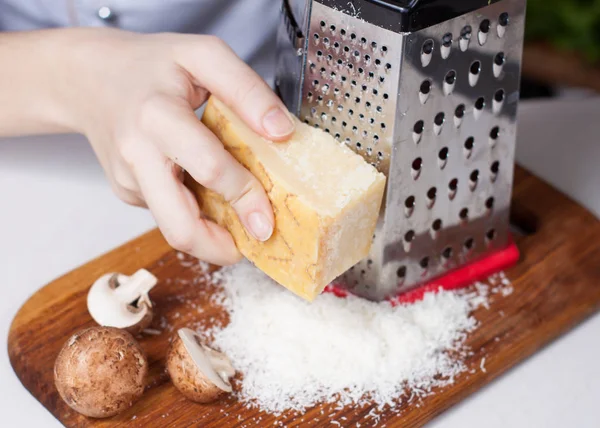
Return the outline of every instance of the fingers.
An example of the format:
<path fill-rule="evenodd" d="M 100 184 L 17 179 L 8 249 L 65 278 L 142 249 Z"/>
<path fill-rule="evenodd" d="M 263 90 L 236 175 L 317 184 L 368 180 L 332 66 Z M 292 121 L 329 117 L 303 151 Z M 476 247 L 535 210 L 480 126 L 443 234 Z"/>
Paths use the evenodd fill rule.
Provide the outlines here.
<path fill-rule="evenodd" d="M 226 265 L 236 263 L 241 257 L 230 234 L 226 230 L 211 222 L 200 218 L 199 210 L 193 196 L 177 178 L 172 163 L 153 148 L 148 148 L 133 166 L 134 172 L 146 202 L 167 242 L 176 249 L 213 264 Z"/>
<path fill-rule="evenodd" d="M 222 195 L 234 208 L 240 220 L 250 234 L 260 241 L 267 241 L 273 233 L 274 219 L 271 204 L 260 182 L 229 153 L 215 135 L 198 120 L 192 110 L 183 101 L 179 104 L 169 100 L 160 111 L 160 120 L 149 119 L 153 123 L 155 135 L 160 151 L 182 167 L 200 184 Z"/>
<path fill-rule="evenodd" d="M 192 75 L 198 85 L 206 88 L 238 114 L 248 126 L 261 135 L 275 141 L 284 141 L 293 133 L 295 125 L 290 114 L 284 105 L 263 79 L 238 57 L 226 44 L 216 37 L 208 36 L 203 36 L 198 43 L 198 37 L 190 38 L 190 43 L 185 45 L 176 51 L 176 61 Z"/>

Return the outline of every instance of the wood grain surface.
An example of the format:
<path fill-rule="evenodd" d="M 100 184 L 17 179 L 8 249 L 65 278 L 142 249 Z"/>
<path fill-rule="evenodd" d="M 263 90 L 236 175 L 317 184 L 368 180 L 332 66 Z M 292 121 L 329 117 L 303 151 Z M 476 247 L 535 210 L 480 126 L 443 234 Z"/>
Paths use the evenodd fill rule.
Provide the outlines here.
<path fill-rule="evenodd" d="M 20 381 L 56 418 L 68 427 L 104 426 L 175 427 L 198 426 L 216 427 L 239 426 L 272 426 L 276 423 L 287 426 L 330 426 L 333 419 L 345 426 L 372 426 L 374 421 L 366 417 L 371 408 L 335 410 L 335 405 L 316 406 L 301 415 L 287 414 L 276 416 L 247 408 L 232 397 L 211 405 L 200 405 L 186 401 L 169 382 L 164 370 L 165 354 L 171 334 L 168 330 L 205 322 L 213 316 L 225 321 L 224 314 L 210 304 L 209 297 L 215 285 L 207 285 L 191 262 L 181 259 L 164 241 L 158 231 L 152 231 L 47 284 L 26 302 L 15 317 L 9 333 L 8 349 L 11 362 Z M 515 237 L 523 255 L 518 265 L 506 272 L 515 287 L 512 295 L 494 299 L 489 308 L 480 308 L 473 314 L 482 324 L 466 339 L 473 352 L 465 363 L 473 371 L 460 374 L 453 385 L 437 390 L 435 394 L 403 407 L 401 414 L 383 413 L 378 425 L 405 427 L 422 425 L 499 376 L 505 371 L 570 329 L 600 308 L 600 222 L 584 209 L 525 171 L 517 167 L 513 200 L 513 216 L 523 229 L 538 229 L 532 234 Z M 148 355 L 151 368 L 146 391 L 142 399 L 126 412 L 107 420 L 88 419 L 74 412 L 60 399 L 53 383 L 53 363 L 62 345 L 73 332 L 94 324 L 87 312 L 85 300 L 88 287 L 100 275 L 112 271 L 130 274 L 140 268 L 146 268 L 159 278 L 159 285 L 150 293 L 158 312 L 152 327 L 163 331 L 161 335 L 143 337 L 139 341 Z M 486 356 L 485 372 L 480 369 L 481 359 Z"/>
<path fill-rule="evenodd" d="M 535 42 L 524 43 L 523 54 L 522 76 L 552 85 L 567 87 L 578 87 L 591 89 L 600 93 L 600 66 L 594 66 L 585 62 L 576 52 L 562 51 L 552 47 L 545 43 Z"/>

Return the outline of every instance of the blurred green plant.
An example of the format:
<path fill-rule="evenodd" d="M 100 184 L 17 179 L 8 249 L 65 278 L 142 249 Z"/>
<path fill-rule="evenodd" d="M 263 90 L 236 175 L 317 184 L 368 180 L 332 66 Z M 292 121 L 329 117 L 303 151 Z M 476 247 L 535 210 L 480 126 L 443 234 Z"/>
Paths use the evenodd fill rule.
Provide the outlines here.
<path fill-rule="evenodd" d="M 600 0 L 527 0 L 527 7 L 525 35 L 527 41 L 546 41 L 557 48 L 577 52 L 585 59 L 591 63 L 600 64 Z"/>

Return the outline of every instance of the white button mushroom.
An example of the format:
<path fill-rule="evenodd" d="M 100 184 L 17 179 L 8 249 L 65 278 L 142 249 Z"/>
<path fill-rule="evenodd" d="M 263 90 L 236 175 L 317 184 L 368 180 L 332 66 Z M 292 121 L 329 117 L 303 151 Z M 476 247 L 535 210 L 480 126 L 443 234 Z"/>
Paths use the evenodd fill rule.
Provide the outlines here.
<path fill-rule="evenodd" d="M 184 328 L 178 331 L 172 342 L 167 355 L 167 370 L 175 387 L 188 399 L 200 403 L 208 403 L 216 400 L 224 394 L 233 391 L 229 379 L 236 373 L 230 361 L 226 355 L 216 351 L 201 343 L 200 337 L 192 329 Z"/>
<path fill-rule="evenodd" d="M 106 274 L 99 278 L 90 288 L 87 298 L 88 311 L 92 317 L 99 325 L 124 329 L 135 335 L 139 333 L 150 325 L 153 313 L 152 306 L 148 293 L 157 283 L 157 278 L 145 269 L 141 269 L 131 276 L 119 274 Z"/>
<path fill-rule="evenodd" d="M 55 362 L 54 371 L 55 385 L 62 399 L 74 410 L 89 417 L 104 418 L 113 416 L 132 406 L 144 392 L 146 378 L 148 371 L 148 364 L 145 354 L 131 334 L 120 329 L 104 327 L 91 327 L 73 335 L 62 348 Z"/>

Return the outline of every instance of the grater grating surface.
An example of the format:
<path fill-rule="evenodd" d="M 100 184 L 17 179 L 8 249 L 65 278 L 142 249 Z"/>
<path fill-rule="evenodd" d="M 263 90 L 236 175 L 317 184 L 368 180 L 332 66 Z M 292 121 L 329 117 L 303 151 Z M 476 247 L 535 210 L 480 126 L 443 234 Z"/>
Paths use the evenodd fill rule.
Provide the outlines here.
<path fill-rule="evenodd" d="M 340 280 L 353 293 L 378 301 L 407 290 L 507 246 L 515 137 L 525 1 L 504 0 L 413 33 L 396 33 L 361 19 L 359 9 L 353 16 L 314 1 L 309 19 L 301 94 L 300 117 L 311 125 L 322 128 L 360 154 L 388 176 L 386 197 L 370 256 L 347 272 Z"/>

